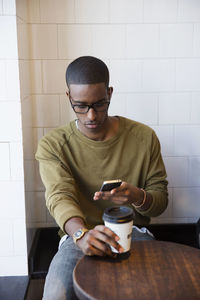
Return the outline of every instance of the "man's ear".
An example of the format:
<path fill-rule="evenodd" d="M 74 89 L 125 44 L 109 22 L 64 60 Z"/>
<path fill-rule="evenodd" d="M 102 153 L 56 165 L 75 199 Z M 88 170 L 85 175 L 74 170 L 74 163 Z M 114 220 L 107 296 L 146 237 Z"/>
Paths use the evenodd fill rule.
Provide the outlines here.
<path fill-rule="evenodd" d="M 109 99 L 110 101 L 113 91 L 113 87 L 108 87 L 108 93 Z"/>

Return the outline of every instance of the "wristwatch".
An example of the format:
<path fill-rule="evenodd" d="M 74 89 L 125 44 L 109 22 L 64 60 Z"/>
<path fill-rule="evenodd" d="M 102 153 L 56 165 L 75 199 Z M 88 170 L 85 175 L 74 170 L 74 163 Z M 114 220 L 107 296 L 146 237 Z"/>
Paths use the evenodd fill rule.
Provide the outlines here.
<path fill-rule="evenodd" d="M 84 236 L 87 231 L 88 233 L 88 229 L 84 228 L 80 228 L 82 229 L 78 229 L 73 235 L 73 240 L 76 245 L 76 242 Z"/>

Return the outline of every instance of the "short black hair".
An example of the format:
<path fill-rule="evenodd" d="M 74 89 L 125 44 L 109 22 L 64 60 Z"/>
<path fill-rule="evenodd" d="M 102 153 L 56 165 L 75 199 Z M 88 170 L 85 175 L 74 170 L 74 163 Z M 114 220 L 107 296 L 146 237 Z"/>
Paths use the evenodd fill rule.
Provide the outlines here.
<path fill-rule="evenodd" d="M 66 82 L 69 89 L 71 83 L 72 84 L 90 84 L 101 83 L 105 83 L 106 87 L 110 86 L 109 85 L 109 71 L 105 63 L 101 60 L 95 57 L 91 56 L 83 56 L 76 59 L 72 62 L 69 65 L 66 71 Z"/>

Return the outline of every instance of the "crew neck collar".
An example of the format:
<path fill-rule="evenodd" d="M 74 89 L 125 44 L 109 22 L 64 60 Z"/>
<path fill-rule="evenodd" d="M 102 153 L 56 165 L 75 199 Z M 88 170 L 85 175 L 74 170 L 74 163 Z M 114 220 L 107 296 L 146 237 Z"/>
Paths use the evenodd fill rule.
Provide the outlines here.
<path fill-rule="evenodd" d="M 78 126 L 78 121 L 77 119 L 71 122 L 71 127 L 74 133 L 84 142 L 88 144 L 96 146 L 100 146 L 101 147 L 105 145 L 109 145 L 111 144 L 118 139 L 121 134 L 123 130 L 124 124 L 124 118 L 119 116 L 114 116 L 119 118 L 119 127 L 117 132 L 114 136 L 107 140 L 103 141 L 96 141 L 91 139 L 86 136 L 79 130 L 77 124 Z"/>

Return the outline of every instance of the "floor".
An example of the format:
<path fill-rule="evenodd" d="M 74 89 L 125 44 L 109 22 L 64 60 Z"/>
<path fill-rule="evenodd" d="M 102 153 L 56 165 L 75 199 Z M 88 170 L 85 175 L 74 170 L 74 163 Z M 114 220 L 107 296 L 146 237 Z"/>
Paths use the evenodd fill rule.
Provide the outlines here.
<path fill-rule="evenodd" d="M 40 300 L 42 299 L 44 283 L 44 279 L 31 279 L 30 282 L 27 295 L 26 298 L 26 300 Z"/>

